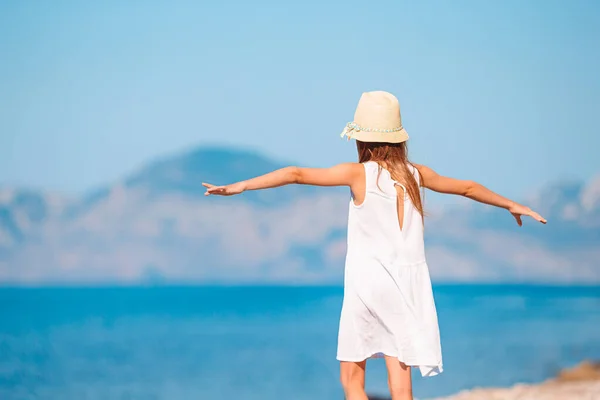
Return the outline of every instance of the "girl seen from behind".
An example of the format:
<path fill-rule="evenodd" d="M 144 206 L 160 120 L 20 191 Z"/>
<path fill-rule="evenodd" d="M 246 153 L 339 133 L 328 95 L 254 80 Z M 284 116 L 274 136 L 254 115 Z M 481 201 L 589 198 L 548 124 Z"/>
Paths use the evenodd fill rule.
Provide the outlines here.
<path fill-rule="evenodd" d="M 523 215 L 545 224 L 546 220 L 527 207 L 496 194 L 478 183 L 441 176 L 428 167 L 409 162 L 406 143 L 409 137 L 402 125 L 399 102 L 392 94 L 381 91 L 362 93 L 353 121 L 347 124 L 341 135 L 357 140 L 358 162 L 343 163 L 329 168 L 310 168 L 286 167 L 252 179 L 223 186 L 202 183 L 207 188 L 206 195 L 231 196 L 247 191 L 272 188 L 290 184 L 300 184 L 320 186 L 349 186 L 352 194 L 349 206 L 347 248 L 344 276 L 344 296 L 339 326 L 337 358 L 340 362 L 340 378 L 347 400 L 368 400 L 364 390 L 366 360 L 375 357 L 384 357 L 387 368 L 389 388 L 393 400 L 412 400 L 411 367 L 418 368 L 423 377 L 442 373 L 443 367 L 437 316 L 425 254 L 423 235 L 423 203 L 420 192 L 424 188 L 443 193 L 465 196 L 476 201 L 509 210 L 520 227 Z"/>

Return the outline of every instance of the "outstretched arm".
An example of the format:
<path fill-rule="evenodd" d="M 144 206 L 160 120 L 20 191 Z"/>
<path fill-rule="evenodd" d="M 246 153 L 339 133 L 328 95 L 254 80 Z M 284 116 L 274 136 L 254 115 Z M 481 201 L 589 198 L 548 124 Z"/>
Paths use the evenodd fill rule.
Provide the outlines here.
<path fill-rule="evenodd" d="M 277 170 L 258 177 L 228 185 L 222 186 L 217 186 L 207 183 L 203 183 L 203 186 L 207 188 L 205 195 L 222 195 L 226 196 L 238 194 L 245 191 L 272 188 L 290 184 L 302 184 L 320 186 L 347 186 L 354 187 L 360 180 L 363 167 L 361 164 L 353 163 L 343 163 L 330 168 L 312 168 L 288 167 Z"/>
<path fill-rule="evenodd" d="M 415 165 L 423 178 L 422 186 L 431 190 L 442 193 L 460 195 L 482 203 L 487 204 L 506 209 L 514 216 L 519 226 L 522 225 L 521 215 L 529 216 L 538 221 L 545 224 L 546 220 L 537 213 L 527 207 L 506 198 L 488 189 L 482 185 L 473 181 L 467 180 L 462 180 L 441 176 L 432 169 L 422 165 Z"/>

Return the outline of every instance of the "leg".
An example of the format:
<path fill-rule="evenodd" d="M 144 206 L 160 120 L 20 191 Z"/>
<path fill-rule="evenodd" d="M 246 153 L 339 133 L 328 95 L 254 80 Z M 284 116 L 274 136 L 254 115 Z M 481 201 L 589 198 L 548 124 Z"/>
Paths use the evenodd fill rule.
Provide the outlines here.
<path fill-rule="evenodd" d="M 385 361 L 388 373 L 388 383 L 392 399 L 393 400 L 413 400 L 412 391 L 411 368 L 398 360 L 396 357 L 385 356 Z"/>
<path fill-rule="evenodd" d="M 340 376 L 343 389 L 345 394 L 346 400 L 368 400 L 368 399 L 364 390 L 365 380 L 365 376 L 366 360 L 359 362 L 352 362 L 340 361 Z"/>

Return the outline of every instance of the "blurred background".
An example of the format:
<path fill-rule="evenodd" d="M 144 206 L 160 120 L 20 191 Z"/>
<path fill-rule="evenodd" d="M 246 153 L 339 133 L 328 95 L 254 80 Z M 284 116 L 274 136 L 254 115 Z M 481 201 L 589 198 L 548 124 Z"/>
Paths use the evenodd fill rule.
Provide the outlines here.
<path fill-rule="evenodd" d="M 412 160 L 454 177 L 475 180 L 540 212 L 550 222 L 538 226 L 527 219 L 520 229 L 508 212 L 429 192 L 425 194 L 427 254 L 440 321 L 445 372 L 436 378 L 414 378 L 415 395 L 421 399 L 449 395 L 464 389 L 541 381 L 585 359 L 600 359 L 600 140 L 597 123 L 600 101 L 600 4 L 594 1 L 345 1 L 305 2 L 67 1 L 42 2 L 5 0 L 0 4 L 0 399 L 343 399 L 335 354 L 342 285 L 349 192 L 339 189 L 288 187 L 231 198 L 205 198 L 201 182 L 226 184 L 288 165 L 323 167 L 357 159 L 354 143 L 339 139 L 363 91 L 388 90 L 400 99 Z M 385 394 L 387 386 L 383 362 L 369 362 L 366 387 L 371 394 Z"/>

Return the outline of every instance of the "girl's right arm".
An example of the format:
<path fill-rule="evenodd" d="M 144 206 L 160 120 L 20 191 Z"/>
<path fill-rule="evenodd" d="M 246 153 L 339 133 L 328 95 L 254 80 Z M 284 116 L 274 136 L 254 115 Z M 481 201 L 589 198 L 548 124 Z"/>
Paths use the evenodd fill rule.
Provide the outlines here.
<path fill-rule="evenodd" d="M 358 163 L 344 163 L 328 168 L 304 168 L 292 166 L 279 169 L 275 171 L 247 180 L 223 186 L 218 186 L 203 182 L 203 186 L 207 188 L 206 195 L 216 195 L 227 196 L 239 194 L 245 191 L 252 190 L 258 190 L 278 187 L 291 184 L 296 184 L 320 186 L 349 186 L 354 194 L 361 189 L 361 185 L 364 186 L 364 167 Z"/>
<path fill-rule="evenodd" d="M 460 195 L 482 203 L 506 209 L 514 216 L 519 226 L 522 226 L 521 215 L 529 216 L 538 221 L 544 224 L 548 221 L 529 208 L 497 194 L 478 183 L 468 180 L 461 180 L 442 176 L 438 174 L 432 169 L 422 165 L 414 165 L 419 171 L 423 179 L 422 186 L 431 190 L 442 193 Z"/>

